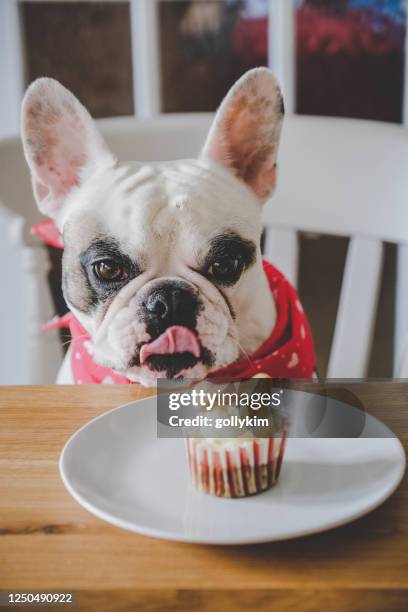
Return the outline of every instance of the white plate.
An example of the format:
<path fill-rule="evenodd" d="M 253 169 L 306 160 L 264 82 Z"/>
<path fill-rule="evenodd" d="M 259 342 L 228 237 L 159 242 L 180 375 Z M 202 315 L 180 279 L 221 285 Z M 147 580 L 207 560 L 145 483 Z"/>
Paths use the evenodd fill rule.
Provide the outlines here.
<path fill-rule="evenodd" d="M 120 407 L 102 415 L 85 426 L 70 438 L 61 455 L 60 472 L 66 488 L 77 501 L 93 514 L 119 527 L 151 536 L 187 542 L 221 544 L 242 544 L 287 539 L 322 531 L 346 523 L 363 515 L 382 503 L 397 488 L 405 469 L 405 454 L 399 441 L 390 433 L 388 438 L 333 439 L 289 439 L 279 482 L 273 489 L 255 496 L 242 499 L 218 499 L 195 490 L 190 482 L 182 439 L 156 439 L 156 399 L 153 397 Z"/>

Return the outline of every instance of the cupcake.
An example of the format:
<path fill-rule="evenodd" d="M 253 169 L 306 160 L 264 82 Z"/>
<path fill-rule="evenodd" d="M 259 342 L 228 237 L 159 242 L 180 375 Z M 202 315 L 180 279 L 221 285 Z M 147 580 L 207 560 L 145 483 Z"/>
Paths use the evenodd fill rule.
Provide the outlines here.
<path fill-rule="evenodd" d="M 200 438 L 186 437 L 186 443 L 190 472 L 193 484 L 201 491 L 220 497 L 231 498 L 239 498 L 262 492 L 272 487 L 278 480 L 285 448 L 287 426 L 283 425 L 281 430 L 274 437 L 266 438 L 247 437 L 233 438 Z"/>
<path fill-rule="evenodd" d="M 225 396 L 231 400 L 235 395 L 241 402 L 244 396 L 255 398 L 255 390 L 259 400 L 260 392 L 271 393 L 270 383 L 265 386 L 261 382 L 252 380 L 240 381 L 238 389 L 230 387 L 227 383 L 220 386 L 207 381 L 202 382 L 195 388 L 217 398 L 214 406 L 204 406 L 200 413 L 212 415 L 211 424 L 194 428 L 185 428 L 184 432 L 190 473 L 193 484 L 200 490 L 218 497 L 239 498 L 256 494 L 271 488 L 278 480 L 285 449 L 288 426 L 288 416 L 274 404 L 265 406 L 259 405 L 251 411 L 246 402 L 240 408 L 238 404 L 221 402 Z M 260 420 L 252 419 L 255 415 L 264 418 Z M 269 378 L 262 374 L 253 378 Z"/>

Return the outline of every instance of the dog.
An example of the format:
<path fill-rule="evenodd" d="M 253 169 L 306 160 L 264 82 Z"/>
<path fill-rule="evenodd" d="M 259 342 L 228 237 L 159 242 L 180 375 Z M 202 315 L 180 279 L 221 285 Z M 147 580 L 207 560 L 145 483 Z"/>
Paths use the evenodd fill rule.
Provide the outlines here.
<path fill-rule="evenodd" d="M 287 372 L 307 379 L 315 366 L 310 331 L 296 292 L 275 268 L 266 268 L 261 255 L 262 206 L 275 190 L 278 148 L 284 114 L 283 98 L 277 81 L 267 68 L 256 68 L 239 79 L 221 103 L 198 159 L 151 163 L 118 163 L 105 143 L 89 113 L 71 92 L 53 79 L 41 78 L 29 86 L 22 103 L 22 136 L 24 151 L 31 173 L 34 195 L 40 211 L 52 219 L 63 237 L 63 294 L 71 313 L 71 331 L 73 335 L 72 368 L 87 359 L 101 374 L 82 381 L 74 375 L 75 382 L 136 382 L 152 387 L 159 378 L 204 378 L 224 371 L 244 363 L 261 371 L 267 357 L 266 373 L 277 377 Z M 276 333 L 281 321 L 282 300 L 291 303 L 285 326 Z"/>

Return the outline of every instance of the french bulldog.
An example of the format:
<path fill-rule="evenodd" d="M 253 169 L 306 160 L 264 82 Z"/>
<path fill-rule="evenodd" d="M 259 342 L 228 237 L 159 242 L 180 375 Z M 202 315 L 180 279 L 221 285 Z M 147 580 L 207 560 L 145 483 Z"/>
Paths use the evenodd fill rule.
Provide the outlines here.
<path fill-rule="evenodd" d="M 53 79 L 41 78 L 32 83 L 25 94 L 22 107 L 22 136 L 25 155 L 31 172 L 34 195 L 41 212 L 52 218 L 63 236 L 63 294 L 70 310 L 91 337 L 94 362 L 124 376 L 130 381 L 152 387 L 158 378 L 204 378 L 210 373 L 256 351 L 272 333 L 276 320 L 276 306 L 263 269 L 260 244 L 262 204 L 272 195 L 276 180 L 276 162 L 284 110 L 281 91 L 272 73 L 267 68 L 257 68 L 248 72 L 237 81 L 220 105 L 202 150 L 197 159 L 152 163 L 119 163 L 105 143 L 89 113 L 71 92 Z"/>

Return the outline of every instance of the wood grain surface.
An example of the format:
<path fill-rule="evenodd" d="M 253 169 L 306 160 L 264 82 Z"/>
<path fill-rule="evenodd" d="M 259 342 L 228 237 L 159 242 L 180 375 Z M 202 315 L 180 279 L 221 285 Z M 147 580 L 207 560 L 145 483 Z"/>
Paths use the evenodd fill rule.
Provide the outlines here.
<path fill-rule="evenodd" d="M 406 476 L 396 493 L 378 509 L 349 525 L 321 534 L 291 541 L 251 546 L 214 547 L 168 542 L 129 533 L 104 523 L 81 508 L 65 491 L 58 472 L 59 454 L 67 439 L 82 425 L 110 408 L 145 396 L 148 392 L 137 386 L 93 386 L 1 387 L 0 395 L 0 591 L 75 592 L 75 608 L 83 610 L 357 610 L 407 610 L 408 606 L 408 484 Z M 383 412 L 387 408 L 389 419 L 397 427 L 403 426 L 408 403 L 408 383 L 389 383 L 377 382 L 349 386 L 369 411 Z M 406 436 L 402 441 L 407 451 L 408 445 Z"/>

